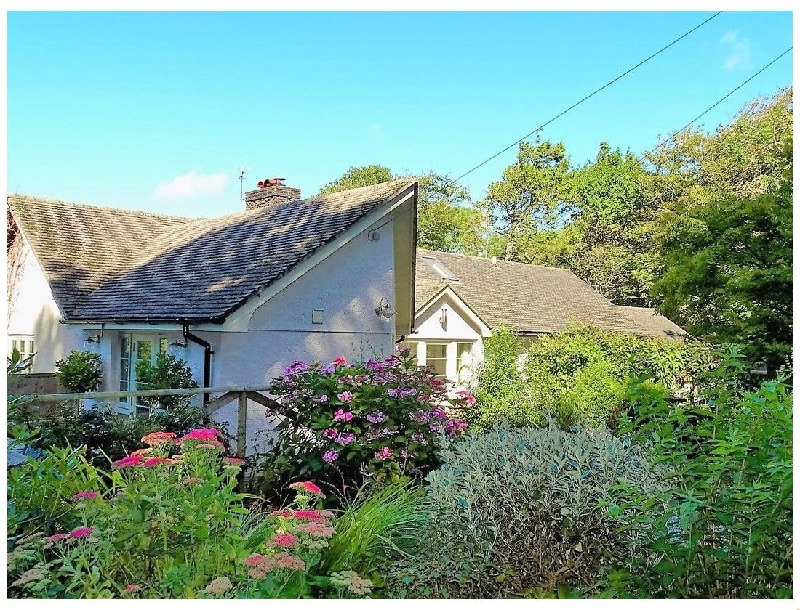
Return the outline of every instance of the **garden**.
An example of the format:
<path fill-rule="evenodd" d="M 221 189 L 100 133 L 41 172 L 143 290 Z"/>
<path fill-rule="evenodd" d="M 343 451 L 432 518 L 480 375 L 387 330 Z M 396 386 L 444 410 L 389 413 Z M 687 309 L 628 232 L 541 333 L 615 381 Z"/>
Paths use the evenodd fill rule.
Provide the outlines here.
<path fill-rule="evenodd" d="M 67 404 L 45 413 L 30 408 L 29 396 L 9 396 L 8 435 L 29 449 L 26 461 L 9 469 L 7 495 L 8 598 L 792 598 L 792 400 L 790 368 L 767 379 L 752 375 L 740 347 L 636 338 L 579 326 L 524 346 L 510 330 L 498 329 L 486 343 L 486 360 L 473 391 L 454 392 L 402 350 L 382 360 L 293 363 L 271 386 L 279 432 L 268 453 L 242 458 L 230 455 L 231 437 L 184 400 L 143 417 L 118 419 Z M 143 375 L 156 384 L 187 383 L 185 362 L 166 357 Z M 60 368 L 91 390 L 100 380 L 83 376 L 93 359 L 76 355 Z M 24 362 L 11 358 L 9 371 L 24 370 Z"/>

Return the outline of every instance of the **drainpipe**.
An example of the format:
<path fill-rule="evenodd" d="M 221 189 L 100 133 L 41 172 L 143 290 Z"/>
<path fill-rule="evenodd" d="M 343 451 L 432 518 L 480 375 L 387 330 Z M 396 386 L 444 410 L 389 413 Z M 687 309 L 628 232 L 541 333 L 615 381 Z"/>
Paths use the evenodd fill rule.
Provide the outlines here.
<path fill-rule="evenodd" d="M 206 388 L 210 387 L 210 377 L 211 355 L 214 353 L 209 342 L 191 333 L 187 324 L 183 324 L 183 336 L 187 341 L 191 341 L 204 347 L 203 383 L 203 387 Z M 203 401 L 204 407 L 210 401 L 210 397 L 207 393 L 203 395 Z"/>

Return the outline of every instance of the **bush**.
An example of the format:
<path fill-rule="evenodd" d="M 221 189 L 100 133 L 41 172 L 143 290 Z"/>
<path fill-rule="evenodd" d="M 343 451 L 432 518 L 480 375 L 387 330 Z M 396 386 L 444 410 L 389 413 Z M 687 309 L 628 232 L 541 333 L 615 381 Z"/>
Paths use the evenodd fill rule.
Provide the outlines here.
<path fill-rule="evenodd" d="M 741 370 L 738 351 L 727 351 L 708 385 L 700 388 L 701 404 L 669 405 L 664 399 L 665 391 L 651 384 L 631 383 L 627 391 L 634 414 L 622 421 L 621 431 L 647 446 L 667 470 L 669 487 L 656 496 L 631 493 L 621 505 L 625 507 L 627 529 L 649 534 L 639 540 L 638 549 L 625 564 L 627 574 L 619 576 L 619 594 L 641 597 L 699 597 L 780 598 L 792 596 L 792 392 L 781 380 L 764 381 L 756 391 L 747 392 L 733 382 Z"/>
<path fill-rule="evenodd" d="M 136 364 L 137 387 L 141 390 L 180 389 L 198 388 L 198 383 L 193 379 L 191 368 L 187 366 L 186 362 L 167 352 L 162 352 L 157 355 L 156 362 L 152 363 L 146 360 L 139 360 Z M 143 404 L 148 405 L 152 408 L 158 407 L 168 410 L 177 407 L 188 407 L 193 397 L 176 395 L 177 396 L 141 397 L 137 399 Z"/>
<path fill-rule="evenodd" d="M 422 476 L 437 463 L 436 452 L 442 438 L 459 434 L 467 425 L 447 413 L 446 405 L 456 406 L 473 399 L 467 392 L 460 399 L 447 401 L 443 384 L 430 373 L 418 370 L 407 349 L 383 360 L 348 364 L 342 356 L 329 364 L 295 362 L 271 385 L 271 392 L 279 397 L 280 406 L 269 414 L 283 417 L 277 428 L 279 433 L 274 449 L 267 459 L 274 462 L 272 467 L 294 476 L 308 476 L 337 487 L 344 485 L 356 491 L 367 479 L 374 482 L 400 479 L 409 476 Z"/>
<path fill-rule="evenodd" d="M 80 393 L 98 390 L 102 381 L 102 360 L 98 354 L 88 351 L 79 351 L 75 350 L 70 353 L 67 358 L 57 361 L 56 365 L 58 377 L 61 384 L 73 393 Z"/>
<path fill-rule="evenodd" d="M 619 535 L 613 515 L 600 503 L 613 504 L 615 485 L 624 480 L 646 495 L 658 489 L 658 472 L 637 448 L 615 437 L 604 429 L 565 431 L 552 424 L 540 429 L 499 427 L 449 444 L 441 453 L 442 466 L 428 475 L 427 507 L 431 512 L 430 520 L 419 536 L 427 542 L 418 556 L 401 563 L 391 576 L 393 589 L 418 597 L 505 597 L 553 594 L 565 586 L 593 588 L 599 581 L 602 571 L 622 560 L 632 547 L 632 534 Z"/>
<path fill-rule="evenodd" d="M 74 479 L 66 497 L 52 476 L 42 477 L 43 493 L 33 497 L 43 510 L 56 496 L 61 510 L 72 518 L 62 523 L 64 529 L 46 529 L 14 540 L 8 556 L 9 597 L 76 598 L 140 597 L 144 598 L 253 597 L 257 598 L 338 596 L 349 597 L 369 594 L 372 582 L 351 571 L 323 572 L 319 564 L 334 530 L 334 514 L 314 507 L 325 498 L 319 487 L 308 481 L 293 485 L 297 494 L 295 505 L 251 520 L 249 529 L 243 525 L 250 512 L 244 507 L 245 494 L 236 493 L 237 475 L 244 460 L 222 456 L 216 429 L 194 429 L 181 438 L 159 431 L 141 438 L 149 447 L 114 462 L 114 488 L 107 488 L 91 478 Z M 10 480 L 10 495 L 15 498 L 36 482 L 20 469 L 20 475 Z M 65 472 L 70 455 L 54 456 L 58 472 Z"/>
<path fill-rule="evenodd" d="M 645 377 L 661 383 L 675 395 L 690 392 L 698 372 L 710 368 L 711 357 L 709 348 L 699 343 L 684 343 L 612 333 L 580 325 L 574 325 L 566 332 L 533 340 L 525 349 L 509 329 L 498 329 L 486 343 L 486 360 L 479 377 L 479 385 L 476 392 L 477 404 L 467 412 L 466 417 L 471 426 L 477 429 L 486 429 L 503 419 L 515 426 L 542 426 L 549 419 L 555 419 L 564 429 L 574 424 L 592 427 L 605 424 L 614 429 L 622 405 L 624 381 L 630 377 Z"/>

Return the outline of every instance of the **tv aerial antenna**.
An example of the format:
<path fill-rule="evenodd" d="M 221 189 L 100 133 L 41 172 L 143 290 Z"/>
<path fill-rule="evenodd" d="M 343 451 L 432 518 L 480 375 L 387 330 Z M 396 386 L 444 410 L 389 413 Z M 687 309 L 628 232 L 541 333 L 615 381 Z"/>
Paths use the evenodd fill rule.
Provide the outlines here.
<path fill-rule="evenodd" d="M 239 166 L 237 169 L 239 181 L 240 181 L 240 200 L 244 200 L 243 184 L 248 168 L 244 166 Z"/>

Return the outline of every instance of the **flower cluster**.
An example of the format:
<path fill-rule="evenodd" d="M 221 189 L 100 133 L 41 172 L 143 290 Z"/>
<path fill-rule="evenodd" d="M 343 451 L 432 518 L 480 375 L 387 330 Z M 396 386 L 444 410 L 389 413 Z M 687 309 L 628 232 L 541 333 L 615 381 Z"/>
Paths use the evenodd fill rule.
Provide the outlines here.
<path fill-rule="evenodd" d="M 368 360 L 362 363 L 349 363 L 341 355 L 328 364 L 295 362 L 272 385 L 270 391 L 279 398 L 278 405 L 271 414 L 283 416 L 278 426 L 279 435 L 275 451 L 303 459 L 313 475 L 330 477 L 331 481 L 344 477 L 357 481 L 366 474 L 392 477 L 412 474 L 421 476 L 436 463 L 435 455 L 443 435 L 454 437 L 465 432 L 466 424 L 455 416 L 458 407 L 475 400 L 469 392 L 462 392 L 449 399 L 444 386 L 429 372 L 419 370 L 406 349 L 382 360 Z"/>
<path fill-rule="evenodd" d="M 345 588 L 354 595 L 369 595 L 371 592 L 372 582 L 367 579 L 361 578 L 355 571 L 332 572 L 330 580 L 332 585 L 339 587 Z"/>

